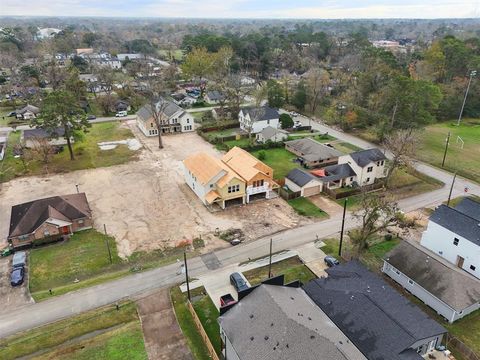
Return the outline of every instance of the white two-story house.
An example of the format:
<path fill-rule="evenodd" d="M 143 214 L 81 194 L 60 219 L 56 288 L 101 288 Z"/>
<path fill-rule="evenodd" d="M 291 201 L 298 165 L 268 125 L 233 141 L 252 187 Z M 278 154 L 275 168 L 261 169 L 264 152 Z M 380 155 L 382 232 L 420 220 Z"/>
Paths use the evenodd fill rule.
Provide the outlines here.
<path fill-rule="evenodd" d="M 465 198 L 454 208 L 444 205 L 440 205 L 433 213 L 430 217 L 428 225 L 422 236 L 421 245 L 439 255 L 448 261 L 476 277 L 480 279 L 480 203 L 469 198 Z"/>
<path fill-rule="evenodd" d="M 194 131 L 194 120 L 193 116 L 177 105 L 172 101 L 161 98 L 155 105 L 159 111 L 161 125 L 160 130 L 163 134 L 189 132 Z M 158 136 L 158 128 L 150 104 L 147 104 L 141 107 L 137 113 L 137 125 L 145 136 Z"/>
<path fill-rule="evenodd" d="M 372 184 L 374 183 L 376 179 L 385 177 L 385 166 L 386 156 L 378 149 L 374 148 L 355 152 L 338 157 L 338 164 L 348 164 L 356 175 L 356 182 L 361 186 Z"/>
<path fill-rule="evenodd" d="M 248 133 L 256 134 L 262 131 L 264 128 L 268 127 L 279 128 L 279 114 L 277 109 L 274 109 L 267 106 L 263 106 L 261 107 L 246 107 L 241 109 L 239 113 L 238 118 L 240 124 L 240 128 L 244 131 Z"/>

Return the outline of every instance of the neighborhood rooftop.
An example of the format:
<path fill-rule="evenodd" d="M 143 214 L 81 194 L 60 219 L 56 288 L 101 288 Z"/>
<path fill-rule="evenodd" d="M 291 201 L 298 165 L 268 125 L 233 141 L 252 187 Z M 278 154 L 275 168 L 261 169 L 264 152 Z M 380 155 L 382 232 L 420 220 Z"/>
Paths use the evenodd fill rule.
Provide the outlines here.
<path fill-rule="evenodd" d="M 445 329 L 376 275 L 368 270 L 356 260 L 327 269 L 328 277 L 314 280 L 304 286 L 305 291 L 312 299 L 349 338 L 368 359 L 387 359 L 391 360 L 422 359 L 412 347 L 419 341 L 447 333 Z"/>
<path fill-rule="evenodd" d="M 287 175 L 286 178 L 288 179 L 300 187 L 302 187 L 307 184 L 311 181 L 313 180 L 317 180 L 318 178 L 307 172 L 297 168 L 293 168 Z"/>
<path fill-rule="evenodd" d="M 230 179 L 234 177 L 239 177 L 234 171 L 224 164 L 221 160 L 214 157 L 204 152 L 200 152 L 192 155 L 185 159 L 184 163 L 186 167 L 198 180 L 202 185 L 206 185 L 211 181 L 223 171 L 224 175 L 216 180 L 218 181 L 222 180 L 221 183 L 226 183 Z"/>
<path fill-rule="evenodd" d="M 176 113 L 180 112 L 179 116 L 185 112 L 182 108 L 177 105 L 172 101 L 166 99 L 160 98 L 156 105 L 157 109 L 161 109 L 164 116 L 170 117 Z M 143 120 L 147 120 L 152 117 L 153 113 L 152 112 L 151 105 L 148 104 L 141 107 L 137 112 L 137 116 Z"/>
<path fill-rule="evenodd" d="M 255 157 L 246 151 L 238 147 L 234 147 L 222 157 L 222 161 L 230 167 L 241 176 L 245 180 L 249 181 L 258 174 L 259 171 L 265 174 L 265 175 L 272 176 L 272 170 Z"/>
<path fill-rule="evenodd" d="M 456 210 L 466 215 L 479 221 L 480 223 L 480 203 L 468 197 L 466 197 L 461 200 L 455 207 Z"/>
<path fill-rule="evenodd" d="M 89 207 L 85 193 L 80 193 L 61 196 L 55 196 L 24 203 L 13 206 L 11 214 L 9 236 L 15 236 L 32 233 L 37 227 L 50 218 L 66 221 L 73 219 L 83 218 L 91 216 L 91 211 Z"/>
<path fill-rule="evenodd" d="M 385 256 L 385 261 L 400 271 L 429 292 L 455 310 L 460 311 L 480 301 L 480 281 L 476 280 L 466 273 L 459 269 L 454 269 L 426 253 L 422 250 L 406 241 L 403 241 Z"/>
<path fill-rule="evenodd" d="M 305 138 L 301 139 L 293 140 L 285 142 L 285 144 L 294 149 L 294 150 L 303 154 L 302 156 L 305 160 L 310 161 L 315 161 L 319 159 L 326 159 L 335 158 L 341 156 L 342 154 L 341 152 L 333 148 L 318 142 L 310 138 Z"/>
<path fill-rule="evenodd" d="M 386 156 L 377 148 L 371 148 L 373 149 L 368 149 L 355 152 L 349 154 L 356 163 L 361 167 L 363 167 L 367 165 L 372 162 L 378 162 L 376 161 L 386 160 Z"/>
<path fill-rule="evenodd" d="M 62 127 L 57 127 L 54 132 L 50 133 L 45 130 L 41 128 L 37 128 L 24 130 L 23 134 L 23 138 L 26 139 L 35 138 L 39 139 L 40 138 L 63 137 L 65 133 L 65 129 Z"/>
<path fill-rule="evenodd" d="M 344 163 L 346 164 L 340 164 L 332 165 L 328 166 L 323 169 L 325 174 L 325 176 L 319 178 L 320 181 L 325 182 L 335 181 L 346 178 L 356 176 L 356 174 L 349 164 Z"/>
<path fill-rule="evenodd" d="M 430 220 L 455 233 L 461 236 L 475 244 L 480 246 L 480 221 L 468 215 L 457 209 L 442 204 L 436 209 L 430 217 Z M 473 208 L 473 204 L 466 205 L 466 203 L 459 208 L 464 211 L 465 211 L 468 205 L 469 212 Z M 480 203 L 477 207 L 480 212 Z"/>
<path fill-rule="evenodd" d="M 365 358 L 360 352 L 317 306 L 312 302 L 302 289 L 282 286 L 266 285 L 262 284 L 255 289 L 219 318 L 219 323 L 236 352 L 242 360 L 289 360 L 293 359 L 312 360 L 360 360 Z"/>
<path fill-rule="evenodd" d="M 263 128 L 261 132 L 261 133 L 265 139 L 270 139 L 275 135 L 278 133 L 284 134 L 288 134 L 288 132 L 284 130 L 275 128 L 271 126 L 266 126 L 268 127 Z"/>
<path fill-rule="evenodd" d="M 249 114 L 250 118 L 254 121 L 259 121 L 266 120 L 277 119 L 279 118 L 279 114 L 277 109 L 272 108 L 268 106 L 263 106 L 261 107 L 245 107 L 241 109 L 245 114 Z"/>

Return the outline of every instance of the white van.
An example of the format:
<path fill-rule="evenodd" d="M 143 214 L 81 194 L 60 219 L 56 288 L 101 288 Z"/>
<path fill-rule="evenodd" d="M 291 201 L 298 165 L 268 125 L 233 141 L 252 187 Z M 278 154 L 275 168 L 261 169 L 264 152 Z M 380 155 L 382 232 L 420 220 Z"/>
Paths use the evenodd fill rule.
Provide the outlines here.
<path fill-rule="evenodd" d="M 118 112 L 117 112 L 115 116 L 118 117 L 126 117 L 128 115 L 127 111 L 120 111 Z"/>

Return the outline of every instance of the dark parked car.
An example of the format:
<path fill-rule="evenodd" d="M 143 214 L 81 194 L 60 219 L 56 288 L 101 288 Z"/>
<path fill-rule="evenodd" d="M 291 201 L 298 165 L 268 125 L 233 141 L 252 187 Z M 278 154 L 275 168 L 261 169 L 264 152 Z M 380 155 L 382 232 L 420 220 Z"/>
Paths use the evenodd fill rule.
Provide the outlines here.
<path fill-rule="evenodd" d="M 237 272 L 230 274 L 230 282 L 238 292 L 248 289 L 249 287 L 243 277 Z"/>
<path fill-rule="evenodd" d="M 6 116 L 11 117 L 15 117 L 16 116 L 16 112 L 14 111 L 11 112 L 7 114 L 9 115 Z"/>
<path fill-rule="evenodd" d="M 324 259 L 325 264 L 329 267 L 335 266 L 340 264 L 338 260 L 332 256 L 326 256 Z"/>
<path fill-rule="evenodd" d="M 96 119 L 96 116 L 94 115 L 88 115 L 87 118 L 87 120 L 92 120 Z"/>
<path fill-rule="evenodd" d="M 24 251 L 18 251 L 20 252 L 15 252 L 15 253 L 12 260 L 12 267 L 14 268 L 18 268 L 22 267 L 23 268 L 26 264 L 26 252 Z"/>
<path fill-rule="evenodd" d="M 12 286 L 17 286 L 21 285 L 24 281 L 24 277 L 25 271 L 23 267 L 18 267 L 20 268 L 14 268 L 12 272 L 11 273 L 11 281 L 10 281 Z"/>
<path fill-rule="evenodd" d="M 220 306 L 222 307 L 227 306 L 233 304 L 237 302 L 233 297 L 231 294 L 226 294 L 220 297 Z"/>

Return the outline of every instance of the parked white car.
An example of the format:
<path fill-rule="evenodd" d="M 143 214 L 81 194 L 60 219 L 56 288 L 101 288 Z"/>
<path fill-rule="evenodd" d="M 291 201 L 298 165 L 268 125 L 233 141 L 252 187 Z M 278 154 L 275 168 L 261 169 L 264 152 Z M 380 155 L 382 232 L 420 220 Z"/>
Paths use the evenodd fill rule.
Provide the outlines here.
<path fill-rule="evenodd" d="M 120 111 L 118 112 L 117 112 L 115 116 L 118 117 L 126 117 L 128 115 L 127 111 Z"/>

